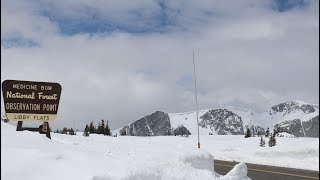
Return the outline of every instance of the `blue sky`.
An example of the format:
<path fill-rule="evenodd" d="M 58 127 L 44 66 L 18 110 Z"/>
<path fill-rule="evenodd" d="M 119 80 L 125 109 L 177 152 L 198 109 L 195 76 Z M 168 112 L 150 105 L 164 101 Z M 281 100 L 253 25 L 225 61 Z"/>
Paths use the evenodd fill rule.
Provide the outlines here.
<path fill-rule="evenodd" d="M 4 48 L 21 47 L 29 47 L 38 46 L 38 44 L 31 39 L 25 38 L 18 35 L 14 35 L 16 36 L 5 37 L 1 39 L 1 43 Z"/>
<path fill-rule="evenodd" d="M 59 7 L 52 2 L 48 4 L 44 4 L 43 6 L 50 6 L 54 8 L 44 8 L 39 10 L 39 14 L 50 19 L 53 22 L 57 23 L 62 34 L 71 35 L 82 33 L 108 33 L 116 31 L 131 33 L 157 33 L 171 31 L 170 27 L 176 27 L 180 30 L 183 30 L 180 26 L 179 17 L 188 16 L 181 7 L 170 7 L 168 1 L 160 0 L 155 2 L 155 5 L 159 7 L 154 12 L 150 13 L 147 12 L 147 8 L 142 8 L 138 7 L 124 12 L 130 17 L 130 22 L 122 21 L 115 21 L 110 17 L 96 9 L 95 7 L 85 6 L 86 5 L 73 10 L 76 11 L 80 11 L 83 16 L 79 17 L 69 16 L 65 16 L 59 13 Z M 294 9 L 299 9 L 309 5 L 310 1 L 298 0 L 274 0 L 264 7 L 267 9 L 270 8 L 275 11 L 284 12 Z M 194 17 L 190 17 L 192 21 L 199 21 L 203 23 L 206 23 L 217 16 L 224 16 L 223 12 L 215 13 L 215 7 L 207 7 L 198 12 L 200 16 Z M 135 21 L 140 23 L 132 23 L 131 21 Z M 184 26 L 187 27 L 188 23 Z M 188 24 L 192 25 L 192 22 Z"/>
<path fill-rule="evenodd" d="M 99 8 L 89 3 L 69 2 L 65 7 L 65 3 L 58 1 L 45 1 L 31 1 L 30 3 L 35 9 L 30 9 L 30 13 L 40 17 L 46 18 L 52 23 L 56 25 L 59 33 L 66 36 L 70 36 L 78 34 L 109 34 L 115 32 L 120 32 L 134 34 L 167 33 L 174 31 L 192 31 L 195 26 L 208 24 L 216 19 L 227 16 L 229 12 L 225 12 L 213 6 L 203 7 L 196 11 L 197 15 L 191 17 L 183 7 L 185 2 L 181 1 L 177 1 L 178 3 L 173 5 L 167 1 L 163 0 L 151 1 L 153 4 L 151 13 L 149 7 L 138 6 L 131 8 L 124 8 L 120 15 L 126 16 L 123 18 L 118 19 L 108 13 L 105 13 L 103 8 Z M 273 11 L 281 13 L 284 13 L 288 11 L 305 8 L 314 4 L 311 0 L 273 0 L 271 1 L 266 1 L 261 7 L 267 11 Z M 20 46 L 35 46 L 39 44 L 30 38 L 21 36 L 18 32 L 1 38 L 1 42 L 5 47 Z M 255 2 L 251 0 L 251 6 L 255 6 Z M 188 21 L 180 20 L 184 18 L 188 18 Z M 5 7 L 7 1 L 2 1 Z M 19 3 L 19 1 L 15 1 L 11 4 Z M 115 13 L 118 15 L 119 11 Z"/>
<path fill-rule="evenodd" d="M 277 11 L 281 12 L 285 12 L 296 8 L 304 8 L 306 6 L 310 5 L 311 1 L 301 0 L 275 0 L 272 7 Z"/>
<path fill-rule="evenodd" d="M 277 103 L 295 99 L 318 104 L 319 78 L 319 34 L 319 0 L 255 0 L 213 1 L 209 0 L 193 1 L 139 0 L 134 2 L 121 0 L 101 1 L 71 0 L 67 1 L 59 0 L 54 1 L 40 0 L 27 1 L 17 0 L 2 0 L 1 5 L 1 20 L 2 80 L 13 79 L 59 82 L 63 87 L 63 96 L 59 113 L 59 120 L 53 127 L 65 126 L 75 121 L 79 127 L 90 121 L 98 121 L 102 118 L 109 119 L 112 126 L 116 128 L 138 119 L 157 110 L 169 112 L 179 112 L 190 111 L 194 109 L 192 65 L 192 51 L 196 56 L 200 108 L 221 107 L 229 105 L 252 109 L 260 112 Z M 80 103 L 78 97 L 83 97 Z"/>

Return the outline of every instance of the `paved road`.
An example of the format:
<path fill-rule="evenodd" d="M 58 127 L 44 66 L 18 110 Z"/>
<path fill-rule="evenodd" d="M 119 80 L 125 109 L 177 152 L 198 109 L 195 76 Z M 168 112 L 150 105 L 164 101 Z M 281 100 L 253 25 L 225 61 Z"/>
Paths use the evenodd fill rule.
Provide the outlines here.
<path fill-rule="evenodd" d="M 314 171 L 298 169 L 280 167 L 263 165 L 246 163 L 248 170 L 248 176 L 253 180 L 319 180 L 319 171 Z M 222 175 L 224 175 L 228 173 L 238 162 L 227 161 L 215 160 L 214 163 L 214 170 L 218 173 Z"/>

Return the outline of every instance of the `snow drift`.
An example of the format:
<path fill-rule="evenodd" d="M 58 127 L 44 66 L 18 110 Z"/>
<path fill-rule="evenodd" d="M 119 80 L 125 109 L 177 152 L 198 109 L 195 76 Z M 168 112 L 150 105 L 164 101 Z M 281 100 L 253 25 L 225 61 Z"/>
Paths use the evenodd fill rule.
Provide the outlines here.
<path fill-rule="evenodd" d="M 80 134 L 75 136 L 58 134 L 52 133 L 52 140 L 36 132 L 23 131 L 21 132 L 16 132 L 14 127 L 8 124 L 1 122 L 1 179 L 12 180 L 31 179 L 33 180 L 52 179 L 103 180 L 161 179 L 204 179 L 219 179 L 225 177 L 218 174 L 214 171 L 213 161 L 214 159 L 211 154 L 204 150 L 186 145 L 181 141 L 181 137 L 157 137 L 157 139 L 149 139 L 145 137 L 110 137 L 99 135 L 91 135 L 88 137 L 84 137 Z M 233 179 L 248 179 L 244 170 L 244 164 L 241 164 L 241 171 L 235 169 L 232 174 L 225 176 Z"/>

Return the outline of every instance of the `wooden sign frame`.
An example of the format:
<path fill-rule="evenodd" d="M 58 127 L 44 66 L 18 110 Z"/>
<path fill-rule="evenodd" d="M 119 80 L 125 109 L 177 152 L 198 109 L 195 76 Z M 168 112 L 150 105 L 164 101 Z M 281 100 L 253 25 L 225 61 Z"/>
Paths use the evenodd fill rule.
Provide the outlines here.
<path fill-rule="evenodd" d="M 16 80 L 4 80 L 2 84 L 3 97 L 4 101 L 6 117 L 11 121 L 18 121 L 16 131 L 21 131 L 26 130 L 33 131 L 37 131 L 41 134 L 46 134 L 47 137 L 51 139 L 49 121 L 56 119 L 58 110 L 62 87 L 59 83 L 47 82 L 26 81 Z M 33 121 L 42 122 L 44 123 L 38 127 L 40 128 L 22 127 L 23 121 Z"/>

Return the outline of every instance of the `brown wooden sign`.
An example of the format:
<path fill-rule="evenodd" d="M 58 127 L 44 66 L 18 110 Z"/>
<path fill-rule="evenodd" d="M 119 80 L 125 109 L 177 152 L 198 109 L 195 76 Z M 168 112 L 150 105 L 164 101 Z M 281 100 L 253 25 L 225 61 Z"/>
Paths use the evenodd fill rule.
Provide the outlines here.
<path fill-rule="evenodd" d="M 6 115 L 9 120 L 24 121 L 43 121 L 45 122 L 54 120 L 57 116 L 58 109 L 61 92 L 61 85 L 57 83 L 43 82 L 24 81 L 10 80 L 5 80 L 2 84 L 2 88 L 3 94 L 4 104 Z"/>

